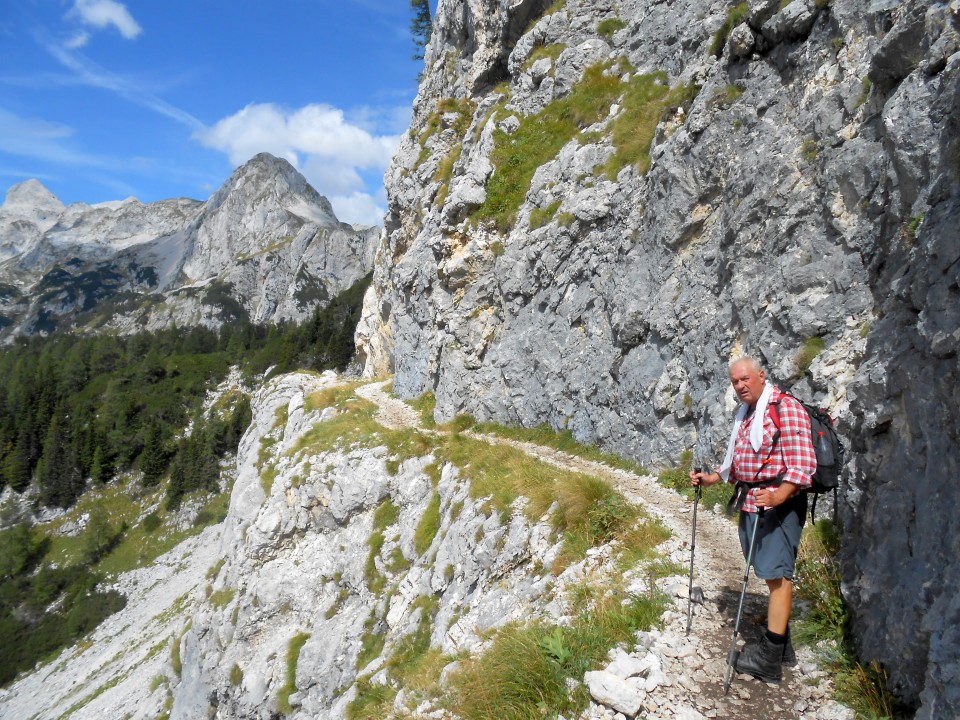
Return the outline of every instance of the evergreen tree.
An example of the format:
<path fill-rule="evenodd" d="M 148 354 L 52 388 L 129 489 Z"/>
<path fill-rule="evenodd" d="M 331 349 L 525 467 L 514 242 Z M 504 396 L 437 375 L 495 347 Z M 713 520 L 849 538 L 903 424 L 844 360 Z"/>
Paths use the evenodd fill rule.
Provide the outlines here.
<path fill-rule="evenodd" d="M 240 440 L 252 421 L 252 413 L 250 400 L 250 396 L 244 395 L 234 408 L 230 417 L 225 435 L 224 445 L 226 450 L 233 453 L 237 452 Z"/>
<path fill-rule="evenodd" d="M 99 485 L 105 484 L 110 478 L 112 474 L 101 445 L 97 444 L 94 449 L 90 472 L 90 476 L 93 481 Z"/>
<path fill-rule="evenodd" d="M 65 508 L 70 506 L 83 491 L 82 477 L 76 467 L 72 465 L 69 450 L 69 439 L 63 432 L 64 424 L 59 411 L 55 411 L 46 436 L 41 457 L 37 467 L 37 477 L 40 488 L 40 500 L 44 505 Z"/>
<path fill-rule="evenodd" d="M 429 43 L 432 32 L 432 19 L 428 0 L 410 0 L 410 5 L 414 14 L 410 24 L 410 29 L 415 49 L 412 58 L 414 60 L 420 60 L 424 59 L 425 48 Z"/>
<path fill-rule="evenodd" d="M 59 375 L 60 379 L 60 391 L 61 395 L 79 392 L 86 384 L 88 380 L 87 364 L 83 356 L 83 347 L 77 346 L 68 351 L 60 365 Z"/>
<path fill-rule="evenodd" d="M 12 449 L 5 458 L 3 472 L 6 485 L 10 486 L 15 492 L 23 492 L 29 485 L 31 478 L 31 467 L 29 447 L 29 440 L 26 433 L 20 433 Z"/>
<path fill-rule="evenodd" d="M 171 465 L 170 476 L 167 488 L 167 510 L 173 510 L 179 508 L 181 499 L 186 491 L 186 474 L 185 461 L 183 451 L 183 445 L 179 451 L 178 451 Z"/>
<path fill-rule="evenodd" d="M 151 422 L 148 428 L 143 450 L 139 459 L 139 465 L 143 475 L 144 484 L 150 486 L 157 484 L 162 477 L 167 467 L 167 458 L 163 446 L 160 425 L 156 422 Z"/>

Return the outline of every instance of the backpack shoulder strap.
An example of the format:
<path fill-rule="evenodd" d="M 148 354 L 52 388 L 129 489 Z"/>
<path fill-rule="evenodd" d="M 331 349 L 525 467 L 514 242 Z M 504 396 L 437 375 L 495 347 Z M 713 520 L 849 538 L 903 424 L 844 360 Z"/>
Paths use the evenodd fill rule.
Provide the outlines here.
<path fill-rule="evenodd" d="M 770 416 L 774 424 L 778 431 L 782 429 L 782 425 L 780 421 L 778 408 L 779 406 L 779 401 L 777 402 L 772 402 L 768 404 L 768 408 Z"/>

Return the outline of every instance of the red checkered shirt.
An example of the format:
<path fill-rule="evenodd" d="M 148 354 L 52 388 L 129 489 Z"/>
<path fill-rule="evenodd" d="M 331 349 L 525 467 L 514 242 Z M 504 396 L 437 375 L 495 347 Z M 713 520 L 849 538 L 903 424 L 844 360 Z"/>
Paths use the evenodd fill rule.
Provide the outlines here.
<path fill-rule="evenodd" d="M 809 418 L 803 407 L 792 397 L 774 386 L 764 420 L 763 442 L 758 453 L 754 451 L 749 436 L 753 416 L 751 412 L 741 421 L 736 440 L 731 471 L 727 482 L 759 483 L 774 480 L 782 475 L 782 481 L 792 483 L 802 489 L 811 486 L 811 478 L 816 469 L 816 458 L 811 439 L 811 430 Z M 751 488 L 742 509 L 747 512 L 758 512 L 754 494 L 761 488 Z M 770 414 L 770 406 L 776 403 L 780 425 L 780 437 L 773 444 L 777 427 Z"/>

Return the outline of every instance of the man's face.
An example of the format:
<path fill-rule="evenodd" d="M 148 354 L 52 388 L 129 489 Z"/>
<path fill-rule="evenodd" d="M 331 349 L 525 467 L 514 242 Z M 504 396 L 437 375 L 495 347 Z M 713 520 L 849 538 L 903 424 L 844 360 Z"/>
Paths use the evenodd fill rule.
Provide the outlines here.
<path fill-rule="evenodd" d="M 763 391 L 765 383 L 765 374 L 762 370 L 758 371 L 748 361 L 740 361 L 731 366 L 730 371 L 731 384 L 741 401 L 751 406 L 755 406 Z"/>

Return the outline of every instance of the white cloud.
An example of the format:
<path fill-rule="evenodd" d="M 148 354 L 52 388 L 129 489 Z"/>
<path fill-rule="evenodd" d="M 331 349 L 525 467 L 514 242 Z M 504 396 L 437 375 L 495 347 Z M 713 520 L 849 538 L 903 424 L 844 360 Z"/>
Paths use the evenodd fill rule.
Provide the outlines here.
<path fill-rule="evenodd" d="M 354 193 L 348 196 L 334 196 L 329 199 L 339 220 L 353 224 L 374 225 L 382 225 L 386 211 L 377 201 L 375 197 L 365 193 Z"/>
<path fill-rule="evenodd" d="M 301 172 L 316 189 L 322 189 L 323 194 L 341 196 L 365 190 L 365 184 L 362 178 L 355 168 L 339 163 L 332 163 L 319 156 L 314 155 L 306 157 Z"/>
<path fill-rule="evenodd" d="M 76 0 L 68 16 L 79 18 L 85 24 L 100 29 L 113 26 L 128 40 L 135 39 L 143 30 L 128 11 L 125 5 L 114 0 Z"/>
<path fill-rule="evenodd" d="M 241 165 L 258 153 L 267 152 L 290 161 L 318 191 L 330 200 L 339 218 L 347 222 L 381 223 L 384 213 L 383 204 L 375 196 L 382 193 L 382 186 L 369 187 L 361 176 L 361 170 L 373 171 L 380 175 L 386 168 L 399 142 L 399 135 L 376 135 L 372 123 L 363 122 L 364 127 L 347 119 L 343 111 L 327 105 L 312 104 L 296 110 L 288 110 L 272 104 L 252 104 L 207 128 L 196 131 L 193 136 L 204 146 L 224 152 L 235 166 Z M 360 113 L 365 118 L 369 118 L 370 112 Z"/>
<path fill-rule="evenodd" d="M 81 30 L 76 33 L 73 37 L 65 42 L 64 45 L 67 49 L 78 49 L 84 47 L 89 42 L 90 36 L 88 32 Z"/>
<path fill-rule="evenodd" d="M 391 134 L 400 135 L 409 127 L 412 117 L 412 101 L 405 105 L 373 107 L 369 106 L 361 106 L 350 110 L 347 115 L 348 121 L 357 126 L 370 132 L 376 132 L 378 129 Z"/>

